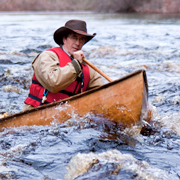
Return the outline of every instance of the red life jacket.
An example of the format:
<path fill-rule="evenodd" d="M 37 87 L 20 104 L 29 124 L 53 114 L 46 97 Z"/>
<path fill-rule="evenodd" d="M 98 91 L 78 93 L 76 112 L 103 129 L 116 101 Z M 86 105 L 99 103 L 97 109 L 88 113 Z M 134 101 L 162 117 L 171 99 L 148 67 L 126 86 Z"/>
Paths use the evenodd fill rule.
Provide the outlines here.
<path fill-rule="evenodd" d="M 77 94 L 81 92 L 81 82 L 82 81 L 78 80 L 82 78 L 78 78 L 73 82 L 64 90 L 60 91 L 56 93 L 53 93 L 49 91 L 47 95 L 47 99 L 44 104 L 48 104 L 49 103 L 58 101 L 69 97 L 73 95 Z M 35 76 L 35 74 L 33 74 L 32 83 L 30 87 L 29 94 L 24 103 L 31 105 L 34 107 L 39 107 L 37 106 L 43 105 L 42 100 L 45 90 L 45 89 L 38 81 Z M 51 51 L 57 54 L 57 55 L 59 59 L 59 63 L 60 67 L 63 67 L 67 65 L 67 63 L 71 62 L 71 60 L 69 56 L 59 47 L 55 47 L 55 48 L 48 49 L 47 51 Z M 84 85 L 82 89 L 84 91 L 87 89 L 90 78 L 90 75 L 88 66 L 82 64 L 84 80 Z"/>

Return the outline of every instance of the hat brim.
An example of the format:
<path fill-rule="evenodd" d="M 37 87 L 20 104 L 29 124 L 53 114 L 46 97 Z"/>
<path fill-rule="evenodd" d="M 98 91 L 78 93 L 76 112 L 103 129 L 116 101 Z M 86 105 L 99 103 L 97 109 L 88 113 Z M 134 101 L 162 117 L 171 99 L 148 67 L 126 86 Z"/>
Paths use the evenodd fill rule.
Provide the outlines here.
<path fill-rule="evenodd" d="M 93 35 L 91 35 L 83 31 L 75 30 L 73 30 L 67 27 L 64 26 L 58 29 L 54 32 L 54 40 L 58 45 L 63 44 L 63 37 L 70 33 L 74 32 L 75 33 L 86 36 L 86 40 L 85 44 L 86 43 L 92 39 L 96 34 L 95 32 Z"/>

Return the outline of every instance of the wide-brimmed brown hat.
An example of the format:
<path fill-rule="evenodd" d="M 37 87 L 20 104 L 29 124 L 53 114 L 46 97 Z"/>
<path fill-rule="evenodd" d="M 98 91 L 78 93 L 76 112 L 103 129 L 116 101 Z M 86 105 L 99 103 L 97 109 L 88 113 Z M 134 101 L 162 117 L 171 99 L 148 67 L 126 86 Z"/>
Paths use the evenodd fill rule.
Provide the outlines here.
<path fill-rule="evenodd" d="M 56 43 L 60 45 L 61 44 L 63 44 L 63 37 L 67 35 L 68 34 L 73 32 L 81 35 L 85 35 L 86 36 L 86 40 L 85 44 L 86 43 L 93 38 L 96 34 L 95 32 L 93 35 L 91 35 L 87 33 L 86 22 L 81 20 L 70 20 L 65 23 L 65 26 L 63 26 L 58 29 L 54 32 L 54 39 Z"/>

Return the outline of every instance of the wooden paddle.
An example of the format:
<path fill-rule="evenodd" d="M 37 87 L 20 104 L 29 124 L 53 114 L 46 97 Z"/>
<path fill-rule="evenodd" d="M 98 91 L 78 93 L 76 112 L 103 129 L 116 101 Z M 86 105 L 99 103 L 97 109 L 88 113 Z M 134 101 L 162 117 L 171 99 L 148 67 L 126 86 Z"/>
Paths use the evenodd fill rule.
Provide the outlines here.
<path fill-rule="evenodd" d="M 114 81 L 110 78 L 100 70 L 95 66 L 87 60 L 83 58 L 83 61 L 96 71 L 110 82 L 112 82 Z"/>

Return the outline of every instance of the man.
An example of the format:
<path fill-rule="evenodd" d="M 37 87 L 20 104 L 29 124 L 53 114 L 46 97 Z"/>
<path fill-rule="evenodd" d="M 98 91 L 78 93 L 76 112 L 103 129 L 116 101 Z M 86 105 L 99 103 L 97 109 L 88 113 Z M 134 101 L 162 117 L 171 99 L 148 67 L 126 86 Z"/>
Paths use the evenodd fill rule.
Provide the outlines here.
<path fill-rule="evenodd" d="M 83 51 L 81 50 L 84 44 L 91 40 L 96 34 L 91 35 L 87 33 L 86 22 L 79 20 L 70 20 L 66 22 L 65 26 L 61 27 L 55 31 L 54 36 L 55 41 L 60 47 L 51 48 L 41 53 L 36 57 L 32 63 L 32 66 L 34 70 L 34 74 L 32 79 L 32 83 L 30 87 L 29 94 L 25 101 L 24 101 L 26 105 L 24 106 L 23 111 L 46 104 L 64 99 L 68 97 L 85 91 L 92 88 L 100 86 L 104 84 L 102 77 L 95 71 L 83 62 L 83 58 L 85 58 Z"/>

